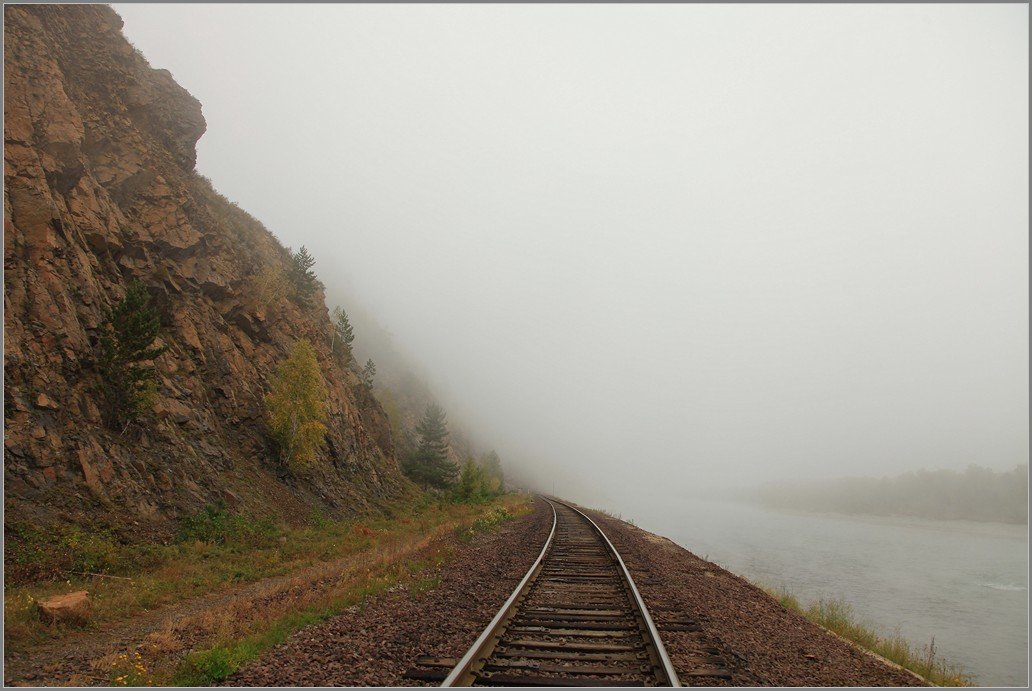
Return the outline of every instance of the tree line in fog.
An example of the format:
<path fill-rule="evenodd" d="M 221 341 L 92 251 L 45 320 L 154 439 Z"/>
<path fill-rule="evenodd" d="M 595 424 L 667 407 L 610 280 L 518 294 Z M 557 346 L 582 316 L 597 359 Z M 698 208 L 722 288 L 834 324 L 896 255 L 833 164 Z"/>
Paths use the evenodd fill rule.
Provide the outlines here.
<path fill-rule="evenodd" d="M 813 511 L 886 516 L 913 516 L 937 519 L 956 519 L 1013 523 L 1026 523 L 1028 518 L 1028 465 L 1024 464 L 1004 473 L 973 465 L 962 471 L 943 470 L 931 471 L 923 470 L 890 477 L 874 478 L 849 478 L 802 484 L 766 486 L 758 490 L 754 498 L 771 507 Z"/>

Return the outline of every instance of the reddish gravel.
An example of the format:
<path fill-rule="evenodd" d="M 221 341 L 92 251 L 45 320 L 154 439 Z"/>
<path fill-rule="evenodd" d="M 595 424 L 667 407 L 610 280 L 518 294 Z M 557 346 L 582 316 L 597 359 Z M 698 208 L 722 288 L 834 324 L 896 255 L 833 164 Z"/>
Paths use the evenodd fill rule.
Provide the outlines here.
<path fill-rule="evenodd" d="M 714 685 L 713 678 L 699 678 L 697 682 L 689 675 L 700 635 L 719 652 L 732 676 L 724 682 L 737 686 L 917 686 L 923 683 L 915 676 L 862 651 L 781 606 L 776 600 L 738 576 L 699 558 L 669 540 L 647 532 L 623 522 L 589 511 L 621 554 L 661 632 L 663 640 L 684 685 Z M 700 634 L 663 632 L 663 619 L 686 616 L 696 620 L 702 628 Z"/>
<path fill-rule="evenodd" d="M 323 623 L 304 628 L 239 671 L 226 684 L 244 686 L 408 686 L 425 684 L 402 678 L 420 656 L 460 658 L 492 618 L 537 557 L 550 530 L 552 514 L 546 503 L 537 499 L 532 513 L 501 525 L 497 530 L 480 534 L 467 545 L 450 536 L 442 541 L 456 546 L 456 554 L 439 570 L 440 586 L 419 594 L 400 588 L 370 600 L 364 608 L 356 607 Z M 430 545 L 431 552 L 448 545 Z"/>

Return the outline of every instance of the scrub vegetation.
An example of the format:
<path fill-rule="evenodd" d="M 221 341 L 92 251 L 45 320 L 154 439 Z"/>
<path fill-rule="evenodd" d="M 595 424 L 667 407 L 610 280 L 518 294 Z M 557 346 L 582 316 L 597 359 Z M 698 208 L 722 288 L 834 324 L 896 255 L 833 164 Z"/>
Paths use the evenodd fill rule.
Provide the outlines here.
<path fill-rule="evenodd" d="M 874 653 L 920 676 L 938 686 L 970 686 L 973 682 L 960 668 L 937 655 L 934 638 L 922 649 L 917 648 L 900 635 L 882 636 L 858 620 L 851 606 L 846 601 L 820 599 L 805 606 L 793 595 L 782 589 L 765 588 L 781 605 L 864 649 Z"/>
<path fill-rule="evenodd" d="M 422 572 L 427 565 L 411 561 L 417 552 L 438 536 L 488 530 L 528 510 L 530 500 L 524 495 L 508 494 L 482 504 L 468 504 L 422 498 L 361 519 L 335 520 L 314 512 L 301 527 L 288 527 L 263 518 L 231 511 L 224 505 L 212 505 L 183 520 L 176 539 L 168 544 L 122 544 L 110 533 L 74 529 L 42 531 L 25 525 L 8 534 L 8 564 L 34 564 L 34 571 L 20 570 L 21 582 L 12 582 L 9 572 L 5 592 L 5 652 L 19 651 L 76 633 L 70 625 L 46 625 L 38 618 L 38 600 L 86 588 L 91 598 L 90 629 L 128 620 L 144 612 L 197 597 L 230 592 L 241 585 L 269 580 L 268 591 L 241 604 L 204 613 L 200 637 L 213 642 L 211 657 L 197 657 L 183 680 L 200 683 L 220 678 L 206 672 L 222 654 L 234 664 L 281 640 L 296 628 L 327 617 L 371 595 Z M 117 675 L 132 679 L 120 663 L 115 665 Z"/>

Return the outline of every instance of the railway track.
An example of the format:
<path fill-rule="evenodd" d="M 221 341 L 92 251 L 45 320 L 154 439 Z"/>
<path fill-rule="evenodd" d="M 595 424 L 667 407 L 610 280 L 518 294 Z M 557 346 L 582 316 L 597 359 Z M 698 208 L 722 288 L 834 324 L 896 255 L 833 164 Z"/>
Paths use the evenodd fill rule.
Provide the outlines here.
<path fill-rule="evenodd" d="M 444 679 L 442 686 L 681 686 L 658 632 L 619 554 L 599 527 L 578 509 L 555 500 L 548 500 L 553 510 L 553 527 L 540 556 L 482 634 Z"/>

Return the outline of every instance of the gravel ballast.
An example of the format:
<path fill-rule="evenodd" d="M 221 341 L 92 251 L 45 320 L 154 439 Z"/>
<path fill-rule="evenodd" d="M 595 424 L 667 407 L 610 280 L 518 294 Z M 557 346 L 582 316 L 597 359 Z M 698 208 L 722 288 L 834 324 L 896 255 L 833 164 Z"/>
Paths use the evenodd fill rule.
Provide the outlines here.
<path fill-rule="evenodd" d="M 589 512 L 619 550 L 661 632 L 666 647 L 684 685 L 785 686 L 921 686 L 921 679 L 853 646 L 785 608 L 759 588 L 665 539 L 596 512 Z M 227 683 L 250 686 L 314 685 L 399 686 L 428 684 L 403 678 L 421 656 L 460 658 L 498 610 L 538 554 L 551 526 L 551 510 L 539 499 L 532 512 L 463 543 L 451 535 L 430 549 L 453 548 L 455 553 L 436 574 L 441 584 L 424 592 L 398 588 L 323 623 L 305 628 L 240 670 Z M 717 653 L 729 677 L 695 676 L 703 648 Z M 684 621 L 686 617 L 699 624 L 696 632 L 664 630 L 664 621 Z"/>

